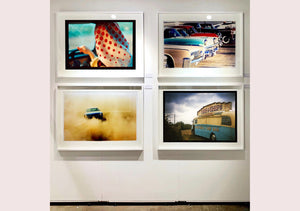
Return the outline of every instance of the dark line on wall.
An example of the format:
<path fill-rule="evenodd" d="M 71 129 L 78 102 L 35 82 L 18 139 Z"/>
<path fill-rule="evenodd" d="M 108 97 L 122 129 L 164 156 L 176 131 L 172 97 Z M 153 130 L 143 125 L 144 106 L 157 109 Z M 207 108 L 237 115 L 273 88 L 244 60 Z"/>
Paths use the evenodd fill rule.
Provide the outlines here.
<path fill-rule="evenodd" d="M 92 202 L 50 202 L 50 206 L 168 206 L 189 205 L 238 205 L 250 207 L 250 202 L 188 202 L 184 201 L 166 202 L 118 202 L 98 201 L 94 201 Z"/>

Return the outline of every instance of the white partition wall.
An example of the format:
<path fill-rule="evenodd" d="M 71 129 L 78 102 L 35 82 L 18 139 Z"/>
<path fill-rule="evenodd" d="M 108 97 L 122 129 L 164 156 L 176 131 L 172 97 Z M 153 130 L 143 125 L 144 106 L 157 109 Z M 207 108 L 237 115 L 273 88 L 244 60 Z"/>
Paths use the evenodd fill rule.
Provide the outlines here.
<path fill-rule="evenodd" d="M 51 169 L 50 198 L 51 202 L 77 201 L 144 202 L 170 202 L 177 201 L 200 202 L 250 202 L 250 196 L 250 127 L 250 105 L 249 71 L 250 67 L 249 54 L 249 35 L 250 5 L 249 0 L 244 1 L 226 0 L 212 0 L 208 1 L 200 0 L 185 1 L 181 0 L 132 0 L 128 1 L 120 0 L 105 1 L 101 0 L 51 0 L 51 79 L 51 154 Z M 158 151 L 157 129 L 158 119 L 156 88 L 161 81 L 158 77 L 158 54 L 159 50 L 158 23 L 158 12 L 243 12 L 243 68 L 244 72 L 243 77 L 229 78 L 186 78 L 186 82 L 207 84 L 214 83 L 226 84 L 235 83 L 242 83 L 244 95 L 244 145 L 242 150 L 207 150 L 187 151 L 183 150 L 177 151 Z M 84 11 L 103 12 L 107 11 L 126 12 L 143 12 L 144 72 L 145 77 L 128 79 L 120 78 L 109 79 L 83 78 L 71 78 L 63 79 L 55 77 L 56 69 L 56 30 L 55 13 L 65 11 Z M 129 151 L 58 151 L 55 136 L 55 86 L 73 86 L 79 84 L 83 86 L 89 85 L 96 86 L 114 86 L 118 84 L 125 86 L 137 85 L 143 87 L 143 150 Z M 168 78 L 166 82 L 175 84 L 179 81 Z"/>

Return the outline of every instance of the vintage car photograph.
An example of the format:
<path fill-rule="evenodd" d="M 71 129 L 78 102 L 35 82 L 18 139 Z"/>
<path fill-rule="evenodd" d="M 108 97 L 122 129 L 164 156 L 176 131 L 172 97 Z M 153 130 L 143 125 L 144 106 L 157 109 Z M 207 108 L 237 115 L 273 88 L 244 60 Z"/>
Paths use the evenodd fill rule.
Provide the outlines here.
<path fill-rule="evenodd" d="M 164 91 L 163 94 L 163 142 L 237 142 L 237 117 L 236 113 L 237 109 L 237 91 Z"/>
<path fill-rule="evenodd" d="M 135 93 L 112 91 L 107 92 L 103 91 L 83 91 L 81 92 L 75 92 L 65 93 L 64 96 L 64 141 L 125 141 L 136 140 L 136 117 L 137 97 Z"/>
<path fill-rule="evenodd" d="M 176 26 L 172 29 L 176 29 L 182 36 L 186 38 L 190 38 L 202 40 L 205 40 L 205 45 L 206 49 L 205 53 L 205 57 L 212 56 L 210 57 L 214 56 L 219 48 L 219 41 L 218 36 L 212 33 L 201 33 L 193 32 L 194 28 L 191 26 Z"/>
<path fill-rule="evenodd" d="M 236 52 L 235 45 L 235 22 L 213 21 L 164 21 L 164 37 L 164 55 L 167 56 L 167 60 L 172 62 L 164 62 L 164 68 L 189 68 L 214 67 L 218 68 L 227 67 L 235 67 L 235 56 Z M 189 59 L 193 56 L 191 54 L 182 59 L 181 54 L 170 51 L 170 46 L 173 46 L 174 51 L 182 48 L 182 46 L 195 46 L 204 48 L 204 57 L 195 64 L 191 63 L 188 65 L 183 62 L 183 59 Z M 182 62 L 173 62 L 177 60 Z M 170 55 L 176 55 L 176 57 Z"/>
<path fill-rule="evenodd" d="M 164 54 L 164 66 L 168 68 L 169 66 L 170 68 L 177 67 L 196 67 L 199 63 L 205 59 L 205 56 L 206 48 L 202 46 L 193 46 L 173 45 L 165 45 Z"/>
<path fill-rule="evenodd" d="M 66 69 L 135 69 L 135 21 L 113 20 L 65 20 L 66 46 Z"/>

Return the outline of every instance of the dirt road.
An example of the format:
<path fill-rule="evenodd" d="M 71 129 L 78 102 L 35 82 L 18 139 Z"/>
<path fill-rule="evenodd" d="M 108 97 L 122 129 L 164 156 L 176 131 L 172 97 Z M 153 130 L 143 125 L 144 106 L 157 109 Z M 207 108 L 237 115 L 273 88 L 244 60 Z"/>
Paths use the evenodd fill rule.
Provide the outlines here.
<path fill-rule="evenodd" d="M 207 141 L 209 140 L 203 137 L 197 136 L 196 136 L 191 133 L 191 130 L 181 130 L 181 134 L 183 139 L 183 141 Z"/>

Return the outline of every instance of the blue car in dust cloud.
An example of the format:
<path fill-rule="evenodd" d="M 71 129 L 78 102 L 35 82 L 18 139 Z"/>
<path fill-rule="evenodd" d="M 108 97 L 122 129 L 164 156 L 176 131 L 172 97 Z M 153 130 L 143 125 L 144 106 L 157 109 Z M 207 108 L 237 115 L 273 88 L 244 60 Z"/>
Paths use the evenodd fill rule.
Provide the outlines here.
<path fill-rule="evenodd" d="M 101 119 L 102 121 L 103 117 L 103 112 L 100 111 L 99 108 L 90 108 L 86 109 L 86 111 L 84 115 L 85 118 L 92 119 L 93 117 L 97 119 Z"/>

